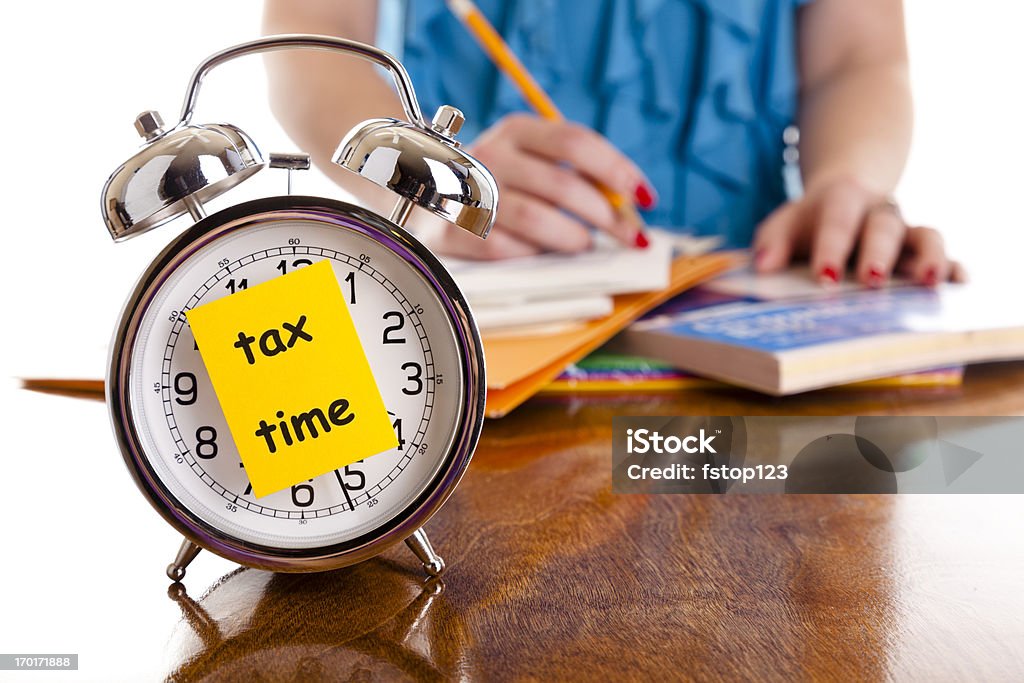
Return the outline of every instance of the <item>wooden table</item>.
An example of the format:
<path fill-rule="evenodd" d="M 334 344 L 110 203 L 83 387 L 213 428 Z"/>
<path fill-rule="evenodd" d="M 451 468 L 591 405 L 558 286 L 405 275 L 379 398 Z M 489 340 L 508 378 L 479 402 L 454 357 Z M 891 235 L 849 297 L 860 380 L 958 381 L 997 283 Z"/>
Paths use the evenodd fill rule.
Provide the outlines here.
<path fill-rule="evenodd" d="M 610 435 L 613 414 L 918 414 L 1011 415 L 1024 413 L 1024 363 L 974 367 L 960 389 L 821 393 L 773 400 L 736 390 L 705 390 L 644 399 L 581 401 L 534 400 L 503 420 L 489 423 L 469 472 L 449 503 L 428 525 L 432 540 L 450 566 L 441 580 L 426 581 L 413 557 L 401 547 L 360 566 L 319 575 L 278 575 L 214 564 L 218 575 L 205 580 L 199 568 L 221 560 L 203 555 L 194 563 L 184 588 L 172 585 L 160 608 L 147 606 L 166 585 L 152 556 L 143 578 L 136 567 L 99 580 L 99 603 L 120 614 L 103 636 L 162 652 L 169 660 L 150 669 L 178 680 L 527 680 L 687 679 L 704 680 L 1023 680 L 1024 667 L 1024 496 L 749 496 L 615 495 L 610 488 Z M 75 628 L 90 629 L 96 615 L 67 612 Z M 136 556 L 122 547 L 110 563 L 130 563 Z M 161 524 L 153 513 L 143 521 L 154 531 Z"/>

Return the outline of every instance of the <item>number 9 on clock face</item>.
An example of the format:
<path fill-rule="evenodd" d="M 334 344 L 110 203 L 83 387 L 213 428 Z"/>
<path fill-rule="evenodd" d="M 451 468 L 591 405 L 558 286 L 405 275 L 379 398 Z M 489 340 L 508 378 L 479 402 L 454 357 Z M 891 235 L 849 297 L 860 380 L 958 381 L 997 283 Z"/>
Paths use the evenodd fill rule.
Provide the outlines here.
<path fill-rule="evenodd" d="M 233 560 L 274 569 L 322 569 L 362 560 L 415 531 L 444 501 L 465 469 L 479 433 L 483 410 L 482 355 L 479 339 L 462 296 L 446 272 L 429 253 L 397 227 L 375 215 L 336 201 L 290 197 L 261 200 L 232 207 L 201 221 L 168 247 L 141 279 L 123 314 L 113 350 L 108 386 L 123 453 L 136 480 L 160 512 L 186 536 Z M 331 265 L 387 409 L 399 446 L 261 498 L 255 497 L 188 324 L 189 310 L 323 260 Z"/>

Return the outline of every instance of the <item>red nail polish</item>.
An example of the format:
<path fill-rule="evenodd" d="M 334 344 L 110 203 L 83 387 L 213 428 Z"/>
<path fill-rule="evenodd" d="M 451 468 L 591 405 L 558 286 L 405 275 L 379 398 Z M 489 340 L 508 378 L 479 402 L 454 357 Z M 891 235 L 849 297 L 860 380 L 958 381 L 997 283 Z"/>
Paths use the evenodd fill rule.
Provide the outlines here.
<path fill-rule="evenodd" d="M 886 278 L 881 269 L 873 265 L 869 270 L 868 275 L 868 284 L 872 287 L 878 288 L 884 284 Z"/>
<path fill-rule="evenodd" d="M 762 265 L 762 263 L 767 255 L 768 251 L 766 247 L 759 247 L 755 252 L 753 256 L 753 263 L 756 268 Z"/>
<path fill-rule="evenodd" d="M 837 270 L 831 266 L 824 266 L 819 273 L 819 279 L 829 281 L 833 283 L 838 283 L 839 279 Z"/>
<path fill-rule="evenodd" d="M 649 245 L 649 241 L 642 231 L 637 231 L 635 239 L 635 246 L 642 249 L 646 249 Z"/>
<path fill-rule="evenodd" d="M 938 283 L 938 276 L 936 267 L 930 267 L 926 272 L 923 279 L 924 284 L 930 287 L 935 287 Z"/>
<path fill-rule="evenodd" d="M 656 201 L 655 197 L 652 191 L 645 183 L 641 182 L 637 186 L 635 190 L 635 201 L 640 208 L 646 210 L 651 208 L 655 205 Z"/>

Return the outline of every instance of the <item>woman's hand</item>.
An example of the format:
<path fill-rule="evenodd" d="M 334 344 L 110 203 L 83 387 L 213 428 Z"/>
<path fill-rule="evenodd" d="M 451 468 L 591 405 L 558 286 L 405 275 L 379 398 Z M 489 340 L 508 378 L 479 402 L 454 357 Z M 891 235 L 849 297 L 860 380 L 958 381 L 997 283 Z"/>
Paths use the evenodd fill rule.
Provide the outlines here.
<path fill-rule="evenodd" d="M 425 238 L 437 251 L 466 258 L 497 259 L 532 255 L 547 251 L 570 253 L 580 252 L 592 246 L 589 225 L 604 231 L 629 246 L 646 245 L 637 228 L 614 210 L 596 186 L 602 184 L 626 197 L 633 198 L 641 208 L 649 208 L 656 201 L 650 184 L 636 166 L 601 135 L 583 126 L 568 122 L 553 122 L 528 114 L 512 114 L 503 118 L 481 134 L 467 149 L 492 172 L 500 189 L 500 203 L 495 227 L 486 241 L 448 224 Z"/>
<path fill-rule="evenodd" d="M 941 235 L 931 228 L 907 226 L 897 207 L 888 197 L 871 191 L 851 178 L 838 178 L 810 188 L 803 198 L 785 204 L 768 216 L 758 227 L 754 240 L 754 267 L 759 272 L 772 272 L 783 268 L 797 258 L 809 259 L 812 275 L 824 284 L 839 282 L 851 262 L 857 281 L 871 287 L 883 287 L 894 273 L 917 283 L 931 285 L 950 280 L 959 281 L 966 279 L 962 267 L 947 257 Z"/>

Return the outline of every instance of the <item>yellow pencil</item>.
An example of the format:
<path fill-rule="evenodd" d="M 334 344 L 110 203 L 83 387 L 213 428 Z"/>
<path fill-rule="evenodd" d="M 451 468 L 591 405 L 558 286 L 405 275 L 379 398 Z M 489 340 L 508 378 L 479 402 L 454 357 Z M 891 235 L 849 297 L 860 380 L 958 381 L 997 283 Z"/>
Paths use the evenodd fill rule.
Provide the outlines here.
<path fill-rule="evenodd" d="M 446 0 L 447 5 L 454 15 L 461 20 L 496 66 L 517 86 L 527 103 L 544 119 L 561 122 L 565 118 L 550 97 L 539 85 L 489 21 L 471 0 Z M 638 246 L 646 246 L 647 241 L 642 232 L 645 227 L 644 222 L 631 201 L 602 183 L 597 183 L 597 187 L 615 209 L 640 229 L 637 240 Z"/>

